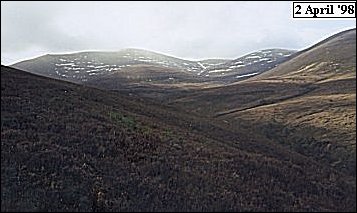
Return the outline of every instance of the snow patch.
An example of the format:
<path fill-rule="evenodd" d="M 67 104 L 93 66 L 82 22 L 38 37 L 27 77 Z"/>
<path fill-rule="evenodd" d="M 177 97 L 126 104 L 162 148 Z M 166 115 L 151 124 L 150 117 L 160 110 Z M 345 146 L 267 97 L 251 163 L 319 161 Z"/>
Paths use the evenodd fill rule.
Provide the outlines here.
<path fill-rule="evenodd" d="M 250 59 L 261 58 L 261 56 L 257 56 L 254 55 L 250 56 L 249 56 L 244 59 Z"/>
<path fill-rule="evenodd" d="M 198 62 L 196 63 L 204 69 L 206 69 L 206 67 L 200 62 Z"/>
<path fill-rule="evenodd" d="M 244 64 L 244 62 L 240 61 L 236 61 L 238 62 L 233 63 L 239 65 L 240 64 Z"/>
<path fill-rule="evenodd" d="M 61 64 L 57 64 L 57 63 L 54 65 L 59 66 L 75 66 L 73 62 L 70 63 Z"/>
<path fill-rule="evenodd" d="M 110 65 L 104 65 L 100 66 L 94 67 L 98 69 L 108 67 Z"/>
<path fill-rule="evenodd" d="M 201 75 L 205 70 L 201 70 L 197 75 Z"/>
<path fill-rule="evenodd" d="M 236 68 L 245 67 L 245 65 L 235 65 L 228 67 L 231 68 L 233 68 L 231 69 Z"/>
<path fill-rule="evenodd" d="M 212 70 L 208 72 L 210 73 L 217 73 L 230 71 L 233 69 L 216 69 L 218 70 Z"/>
<path fill-rule="evenodd" d="M 236 78 L 241 78 L 245 77 L 252 76 L 259 74 L 260 73 L 257 72 L 253 73 L 247 74 L 236 76 Z"/>
<path fill-rule="evenodd" d="M 144 62 L 152 62 L 152 60 L 150 59 L 142 59 L 139 61 Z"/>

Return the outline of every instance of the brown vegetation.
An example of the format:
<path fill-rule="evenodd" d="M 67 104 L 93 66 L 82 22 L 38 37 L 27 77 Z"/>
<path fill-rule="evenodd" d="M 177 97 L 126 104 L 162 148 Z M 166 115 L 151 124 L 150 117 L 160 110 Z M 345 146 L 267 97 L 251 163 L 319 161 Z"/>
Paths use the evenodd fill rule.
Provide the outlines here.
<path fill-rule="evenodd" d="M 1 193 L 2 211 L 165 211 L 279 211 L 292 211 L 355 210 L 355 184 L 351 178 L 333 169 L 324 166 L 311 159 L 290 151 L 281 146 L 254 133 L 252 129 L 242 124 L 239 132 L 232 131 L 228 125 L 183 113 L 174 108 L 160 106 L 151 102 L 130 98 L 111 92 L 94 89 L 32 75 L 16 70 L 2 67 L 1 74 Z"/>

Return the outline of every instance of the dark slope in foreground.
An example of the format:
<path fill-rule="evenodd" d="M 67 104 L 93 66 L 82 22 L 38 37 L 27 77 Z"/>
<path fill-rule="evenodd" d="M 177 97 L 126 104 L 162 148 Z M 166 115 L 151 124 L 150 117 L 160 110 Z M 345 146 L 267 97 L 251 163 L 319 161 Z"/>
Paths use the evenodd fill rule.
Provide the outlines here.
<path fill-rule="evenodd" d="M 323 166 L 310 159 L 289 151 L 251 132 L 249 127 L 241 126 L 240 132 L 232 132 L 222 124 L 218 128 L 214 123 L 150 103 L 131 99 L 113 93 L 37 76 L 2 66 L 1 71 L 1 211 L 8 211 L 143 211 L 262 211 L 352 211 L 356 210 L 355 186 L 353 180 L 334 170 Z"/>

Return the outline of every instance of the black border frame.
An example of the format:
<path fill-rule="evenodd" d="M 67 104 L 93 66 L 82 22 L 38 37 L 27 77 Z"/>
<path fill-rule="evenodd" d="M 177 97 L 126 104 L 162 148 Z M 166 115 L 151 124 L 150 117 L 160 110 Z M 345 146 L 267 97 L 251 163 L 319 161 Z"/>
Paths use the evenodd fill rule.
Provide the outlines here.
<path fill-rule="evenodd" d="M 338 1 L 330 1 L 332 2 L 326 1 L 327 2 L 321 1 L 314 1 L 310 2 L 306 1 L 294 1 L 292 5 L 293 5 L 292 11 L 293 13 L 293 19 L 325 19 L 335 18 L 338 19 L 347 19 L 356 18 L 356 1 L 346 1 L 342 2 Z M 354 3 L 355 7 L 355 16 L 353 17 L 315 17 L 317 18 L 311 17 L 295 17 L 295 12 L 294 7 L 295 9 L 295 3 Z"/>

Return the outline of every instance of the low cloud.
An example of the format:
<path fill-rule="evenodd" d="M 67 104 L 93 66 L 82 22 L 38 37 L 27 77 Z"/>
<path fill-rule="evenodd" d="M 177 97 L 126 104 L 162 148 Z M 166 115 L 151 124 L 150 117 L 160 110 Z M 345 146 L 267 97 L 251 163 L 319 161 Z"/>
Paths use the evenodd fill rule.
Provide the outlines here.
<path fill-rule="evenodd" d="M 255 50 L 274 47 L 294 49 L 300 49 L 312 44 L 327 35 L 355 26 L 356 21 L 297 21 L 291 19 L 291 2 L 1 2 L 1 42 L 2 62 L 10 63 L 14 61 L 47 53 L 60 53 L 87 50 L 118 50 L 123 48 L 132 47 L 147 49 L 189 59 L 210 58 L 234 58 Z"/>

